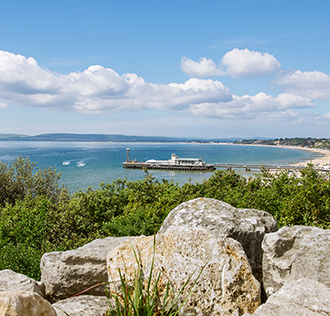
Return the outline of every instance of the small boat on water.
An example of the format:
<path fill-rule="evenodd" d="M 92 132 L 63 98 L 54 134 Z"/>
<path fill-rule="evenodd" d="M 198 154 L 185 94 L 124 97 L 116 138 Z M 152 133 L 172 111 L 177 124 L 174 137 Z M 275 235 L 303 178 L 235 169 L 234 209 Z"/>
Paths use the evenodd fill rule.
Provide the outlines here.
<path fill-rule="evenodd" d="M 172 170 L 205 171 L 212 171 L 216 169 L 213 164 L 208 164 L 200 158 L 180 158 L 176 155 L 173 152 L 170 160 L 157 160 L 153 159 L 142 162 L 135 160 L 132 161 L 130 157 L 130 150 L 128 147 L 127 150 L 126 161 L 122 163 L 124 168 L 143 169 L 153 169 Z"/>
<path fill-rule="evenodd" d="M 83 162 L 78 162 L 77 165 L 79 167 L 84 167 L 86 164 Z"/>
<path fill-rule="evenodd" d="M 64 161 L 63 164 L 65 166 L 70 165 L 71 162 L 69 161 Z"/>

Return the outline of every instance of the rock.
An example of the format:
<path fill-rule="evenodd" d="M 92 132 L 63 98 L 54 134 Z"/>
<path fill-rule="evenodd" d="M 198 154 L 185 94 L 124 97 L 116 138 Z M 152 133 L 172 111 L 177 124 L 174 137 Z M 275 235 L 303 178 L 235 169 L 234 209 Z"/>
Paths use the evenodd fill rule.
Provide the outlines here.
<path fill-rule="evenodd" d="M 102 316 L 106 315 L 107 309 L 108 311 L 109 303 L 107 297 L 103 296 L 82 295 L 70 298 L 57 302 L 52 305 L 56 311 L 58 316 L 64 316 L 68 315 L 73 316 Z"/>
<path fill-rule="evenodd" d="M 56 312 L 48 301 L 42 298 L 39 294 L 29 291 L 2 291 L 0 294 L 0 316 L 56 316 Z"/>
<path fill-rule="evenodd" d="M 219 238 L 202 228 L 182 226 L 157 235 L 156 239 L 152 285 L 154 286 L 156 276 L 160 271 L 162 275 L 158 289 L 162 294 L 165 286 L 168 281 L 177 293 L 192 274 L 194 274 L 189 284 L 180 297 L 181 301 L 186 297 L 191 289 L 193 282 L 203 267 L 204 268 L 182 312 L 186 314 L 209 315 L 241 315 L 245 312 L 252 312 L 260 305 L 260 284 L 253 275 L 245 253 L 240 243 L 231 238 Z M 109 253 L 107 260 L 110 283 L 114 292 L 121 290 L 118 268 L 122 271 L 127 282 L 131 283 L 134 278 L 137 264 L 132 251 L 132 245 L 140 257 L 142 273 L 148 279 L 152 263 L 154 238 L 141 236 L 130 242 L 126 241 Z"/>
<path fill-rule="evenodd" d="M 160 228 L 159 233 L 163 233 L 170 229 L 176 229 L 176 227 L 201 227 L 210 232 L 214 235 L 221 238 L 230 237 L 241 243 L 247 255 L 254 274 L 259 281 L 262 282 L 262 253 L 261 244 L 265 233 L 273 232 L 278 230 L 277 222 L 269 213 L 262 211 L 251 209 L 238 209 L 224 202 L 215 199 L 207 198 L 199 198 L 182 203 L 171 211 Z"/>
<path fill-rule="evenodd" d="M 263 266 L 264 273 L 263 278 L 264 287 L 268 297 L 279 290 L 285 282 L 292 280 L 297 280 L 301 278 L 306 278 L 318 281 L 330 287 L 330 230 L 325 230 L 315 227 L 295 226 L 293 227 L 284 227 L 275 233 L 266 234 L 262 246 L 264 251 Z"/>
<path fill-rule="evenodd" d="M 7 270 L 1 270 L 0 273 L 0 291 L 29 291 L 38 293 L 41 297 L 44 297 L 44 285 L 40 282 L 38 282 L 22 274 L 14 272 L 14 271 L 6 269 Z"/>
<path fill-rule="evenodd" d="M 266 303 L 257 308 L 253 316 L 321 316 L 330 315 L 330 289 L 326 286 L 316 281 L 302 278 L 302 279 L 286 282 L 282 288 L 277 292 L 269 297 Z M 244 316 L 252 315 L 250 314 L 245 314 Z"/>
<path fill-rule="evenodd" d="M 40 266 L 41 270 L 41 280 L 45 285 L 46 298 L 53 302 L 70 297 L 74 295 L 82 292 L 93 286 L 107 281 L 107 277 L 106 258 L 109 251 L 110 251 L 127 239 L 126 237 L 109 237 L 102 239 L 98 239 L 77 249 L 63 252 L 51 252 L 43 255 Z M 104 288 L 106 287 L 102 284 L 83 294 L 96 295 L 105 295 Z"/>

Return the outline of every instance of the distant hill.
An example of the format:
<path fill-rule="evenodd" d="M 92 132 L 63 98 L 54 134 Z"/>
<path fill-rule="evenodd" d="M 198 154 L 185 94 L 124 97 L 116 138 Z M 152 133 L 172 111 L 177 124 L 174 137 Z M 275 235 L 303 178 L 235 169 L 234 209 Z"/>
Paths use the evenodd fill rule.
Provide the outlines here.
<path fill-rule="evenodd" d="M 84 134 L 62 133 L 50 133 L 48 134 L 42 134 L 33 136 L 18 134 L 0 134 L 0 141 L 64 141 L 87 142 L 203 142 L 232 142 L 239 139 L 236 138 L 218 139 L 204 139 L 194 138 L 172 137 L 150 136 L 134 136 L 115 134 Z"/>

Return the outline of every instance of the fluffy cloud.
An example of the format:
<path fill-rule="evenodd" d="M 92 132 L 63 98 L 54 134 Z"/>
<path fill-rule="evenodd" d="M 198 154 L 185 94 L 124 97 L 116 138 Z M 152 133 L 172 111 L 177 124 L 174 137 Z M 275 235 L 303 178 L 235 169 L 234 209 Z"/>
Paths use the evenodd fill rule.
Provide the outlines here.
<path fill-rule="evenodd" d="M 246 49 L 242 50 L 234 49 L 226 53 L 223 57 L 221 63 L 225 69 L 226 74 L 233 77 L 250 77 L 267 75 L 275 72 L 280 69 L 280 64 L 273 55 L 266 53 L 262 53 Z"/>
<path fill-rule="evenodd" d="M 193 115 L 226 119 L 253 119 L 257 118 L 278 120 L 289 119 L 295 119 L 298 115 L 296 110 L 314 106 L 313 102 L 307 97 L 291 93 L 284 93 L 274 97 L 261 92 L 254 96 L 246 95 L 242 96 L 232 95 L 229 89 L 223 85 L 220 81 L 192 78 L 183 83 L 160 84 L 147 82 L 141 77 L 133 73 L 120 75 L 111 69 L 100 66 L 92 66 L 82 72 L 76 72 L 65 75 L 56 73 L 39 66 L 35 59 L 0 51 L 0 107 L 6 107 L 10 103 L 23 106 L 32 106 L 55 110 L 68 111 L 74 111 L 86 114 L 98 114 L 148 109 L 181 111 L 185 111 Z M 231 66 L 230 57 L 227 61 L 227 71 L 244 74 L 253 63 L 236 68 Z M 205 60 L 201 69 L 200 73 L 213 67 L 212 63 Z M 271 69 L 270 63 L 259 68 L 259 74 L 262 69 Z M 257 54 L 256 60 L 262 56 Z M 233 54 L 237 53 L 234 49 Z"/>
<path fill-rule="evenodd" d="M 173 83 L 169 85 L 148 83 L 135 74 L 128 74 L 120 75 L 111 69 L 100 66 L 91 66 L 87 70 L 63 75 L 52 72 L 39 66 L 33 58 L 27 58 L 7 52 L 0 51 L 0 98 L 7 102 L 19 105 L 25 105 L 43 107 L 51 109 L 72 110 L 82 113 L 92 113 L 99 114 L 116 111 L 150 109 L 174 109 L 179 110 L 184 109 L 187 105 L 203 102 L 217 102 L 231 100 L 230 90 L 219 81 L 207 80 L 193 78 L 182 84 Z"/>
<path fill-rule="evenodd" d="M 234 49 L 225 54 L 222 59 L 219 66 L 215 64 L 212 59 L 202 58 L 197 62 L 190 59 L 184 56 L 181 60 L 181 69 L 187 74 L 191 76 L 203 77 L 212 76 L 222 76 L 227 75 L 233 77 L 249 77 L 262 76 L 279 71 L 280 67 L 280 64 L 273 55 L 266 53 L 262 53 L 246 49 L 242 50 Z"/>
<path fill-rule="evenodd" d="M 298 70 L 291 73 L 285 73 L 280 77 L 273 81 L 282 86 L 285 91 L 313 99 L 322 99 L 330 102 L 330 75 L 317 71 L 302 72 Z"/>
<path fill-rule="evenodd" d="M 181 59 L 181 70 L 190 76 L 202 77 L 213 76 L 220 76 L 224 75 L 224 71 L 218 66 L 216 65 L 212 59 L 202 58 L 197 62 L 187 58 L 187 57 L 183 56 Z"/>
<path fill-rule="evenodd" d="M 232 100 L 228 102 L 210 103 L 203 103 L 192 105 L 189 107 L 188 111 L 194 115 L 199 116 L 203 116 L 214 117 L 222 119 L 232 119 L 236 118 L 251 119 L 261 118 L 270 120 L 291 119 L 300 115 L 294 109 L 308 108 L 314 106 L 313 102 L 310 99 L 286 93 L 280 94 L 276 97 L 270 96 L 262 92 L 254 96 L 245 95 L 243 96 L 238 96 L 234 95 Z"/>

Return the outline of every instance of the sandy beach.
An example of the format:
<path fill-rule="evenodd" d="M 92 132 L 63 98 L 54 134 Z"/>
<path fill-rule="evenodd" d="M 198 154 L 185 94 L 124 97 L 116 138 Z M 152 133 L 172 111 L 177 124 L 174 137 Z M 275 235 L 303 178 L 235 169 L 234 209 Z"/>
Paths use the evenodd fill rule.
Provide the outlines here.
<path fill-rule="evenodd" d="M 292 166 L 307 166 L 308 163 L 312 163 L 314 166 L 319 167 L 329 166 L 330 164 L 330 150 L 324 149 L 319 149 L 303 147 L 295 146 L 270 145 L 256 144 L 239 144 L 245 146 L 245 145 L 250 146 L 256 146 L 273 147 L 288 148 L 298 150 L 303 150 L 312 152 L 320 154 L 320 156 L 310 160 L 303 161 L 298 163 L 292 164 Z M 233 145 L 237 145 L 237 143 L 232 143 Z M 228 146 L 228 143 L 224 143 L 222 144 L 227 144 Z"/>
<path fill-rule="evenodd" d="M 295 149 L 310 151 L 312 152 L 321 154 L 322 156 L 314 158 L 314 159 L 294 164 L 294 165 L 299 166 L 307 166 L 308 163 L 312 163 L 313 165 L 317 167 L 321 167 L 325 166 L 330 165 L 330 150 L 324 149 L 319 149 L 302 147 L 292 146 L 277 146 L 279 147 Z"/>

